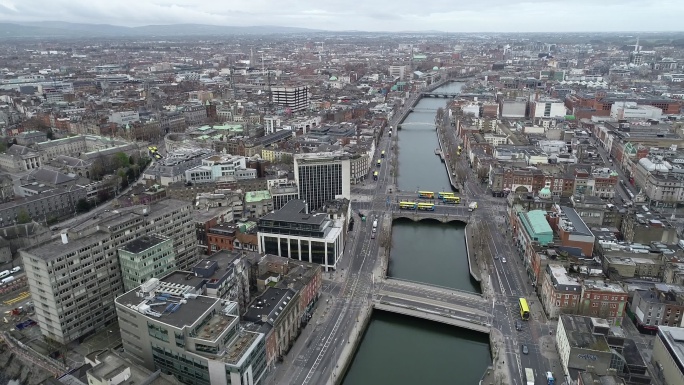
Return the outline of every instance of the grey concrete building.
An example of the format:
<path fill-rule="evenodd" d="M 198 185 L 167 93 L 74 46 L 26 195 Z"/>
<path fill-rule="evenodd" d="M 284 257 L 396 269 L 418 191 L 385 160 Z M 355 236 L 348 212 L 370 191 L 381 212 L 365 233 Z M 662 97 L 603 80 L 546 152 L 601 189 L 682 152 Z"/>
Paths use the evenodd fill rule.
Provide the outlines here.
<path fill-rule="evenodd" d="M 202 295 L 202 286 L 205 281 L 187 272 L 177 272 L 161 279 L 152 279 L 143 285 L 116 298 L 115 303 L 124 349 L 130 357 L 150 370 L 157 370 L 174 376 L 183 383 L 196 385 L 259 385 L 267 370 L 264 334 L 245 330 L 240 327 L 237 303 Z"/>
<path fill-rule="evenodd" d="M 15 224 L 21 215 L 27 215 L 31 219 L 38 222 L 44 222 L 72 215 L 76 212 L 76 206 L 79 200 L 86 198 L 86 189 L 79 186 L 70 186 L 66 188 L 49 188 L 39 194 L 6 203 L 0 204 L 0 226 L 7 226 Z"/>
<path fill-rule="evenodd" d="M 117 255 L 117 248 L 145 234 L 159 234 L 172 238 L 177 267 L 187 268 L 196 262 L 196 240 L 193 227 L 188 225 L 191 220 L 191 207 L 189 203 L 175 200 L 164 200 L 149 206 L 135 206 L 98 214 L 62 231 L 61 236 L 19 251 L 35 305 L 35 319 L 46 337 L 62 343 L 67 343 L 85 336 L 112 322 L 115 317 L 113 302 L 116 296 L 123 293 L 123 283 Z"/>
<path fill-rule="evenodd" d="M 669 385 L 684 385 L 684 329 L 677 327 L 659 326 L 657 337 L 654 343 L 651 361 L 656 369 L 654 376 L 658 377 L 665 383 Z"/>

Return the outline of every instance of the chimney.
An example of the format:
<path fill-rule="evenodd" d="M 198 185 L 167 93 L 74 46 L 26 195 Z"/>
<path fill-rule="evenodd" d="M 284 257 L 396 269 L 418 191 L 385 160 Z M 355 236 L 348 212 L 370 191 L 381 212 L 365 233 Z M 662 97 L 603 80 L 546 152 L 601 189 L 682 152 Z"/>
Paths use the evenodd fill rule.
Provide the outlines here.
<path fill-rule="evenodd" d="M 66 230 L 65 230 L 61 232 L 61 239 L 63 244 L 68 244 L 68 234 Z"/>

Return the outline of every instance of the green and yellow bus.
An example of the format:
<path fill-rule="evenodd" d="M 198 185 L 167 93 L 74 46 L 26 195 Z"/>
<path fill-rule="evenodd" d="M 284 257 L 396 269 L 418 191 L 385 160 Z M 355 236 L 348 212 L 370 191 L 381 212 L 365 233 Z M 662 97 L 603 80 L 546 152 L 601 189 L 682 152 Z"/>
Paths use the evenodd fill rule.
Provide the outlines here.
<path fill-rule="evenodd" d="M 376 182 L 378 179 L 378 171 L 376 171 L 373 173 L 373 177 Z"/>
<path fill-rule="evenodd" d="M 400 209 L 404 209 L 415 210 L 417 206 L 418 205 L 414 202 L 406 201 L 402 202 L 400 202 L 399 205 Z"/>
<path fill-rule="evenodd" d="M 382 150 L 381 154 L 381 158 L 385 158 L 385 150 Z"/>
<path fill-rule="evenodd" d="M 521 318 L 524 320 L 529 320 L 530 314 L 530 312 L 528 304 L 525 298 L 519 298 L 519 306 Z"/>
<path fill-rule="evenodd" d="M 418 196 L 419 194 L 419 198 L 434 199 L 434 192 L 426 191 L 419 191 Z"/>
<path fill-rule="evenodd" d="M 377 161 L 377 167 L 381 167 L 381 161 L 379 158 Z"/>
<path fill-rule="evenodd" d="M 461 200 L 461 198 L 457 196 L 447 196 L 442 198 L 443 202 L 449 204 L 460 204 Z"/>
<path fill-rule="evenodd" d="M 431 203 L 418 203 L 417 205 L 417 209 L 419 210 L 434 211 L 435 209 L 435 205 Z"/>
<path fill-rule="evenodd" d="M 455 194 L 452 192 L 439 192 L 438 194 L 438 198 L 441 199 L 443 199 L 445 197 L 453 197 Z"/>

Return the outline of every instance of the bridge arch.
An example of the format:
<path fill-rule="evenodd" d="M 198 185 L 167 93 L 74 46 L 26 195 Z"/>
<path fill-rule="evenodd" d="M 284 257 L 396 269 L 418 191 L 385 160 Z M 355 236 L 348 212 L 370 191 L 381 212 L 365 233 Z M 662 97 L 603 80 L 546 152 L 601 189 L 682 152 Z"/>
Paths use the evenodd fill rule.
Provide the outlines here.
<path fill-rule="evenodd" d="M 393 216 L 393 222 L 397 220 L 410 220 L 414 222 L 428 221 L 432 221 L 436 222 L 445 223 L 455 222 L 463 224 L 467 224 L 467 220 L 465 218 L 454 216 L 436 215 L 432 216 L 424 215 L 411 215 L 410 211 L 405 213 L 395 214 Z"/>

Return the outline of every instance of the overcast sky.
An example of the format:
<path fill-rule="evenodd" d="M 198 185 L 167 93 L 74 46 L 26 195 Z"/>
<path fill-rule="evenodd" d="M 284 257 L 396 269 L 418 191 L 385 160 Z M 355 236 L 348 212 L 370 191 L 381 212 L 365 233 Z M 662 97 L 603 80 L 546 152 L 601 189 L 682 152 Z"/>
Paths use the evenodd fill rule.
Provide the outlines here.
<path fill-rule="evenodd" d="M 155 24 L 195 23 L 238 26 L 272 25 L 331 30 L 395 31 L 420 30 L 437 30 L 453 32 L 500 32 L 643 31 L 681 31 L 684 12 L 684 0 L 439 0 L 226 0 L 219 1 L 174 0 L 0 0 L 0 22 L 55 20 L 82 23 L 98 23 L 131 26 Z"/>

